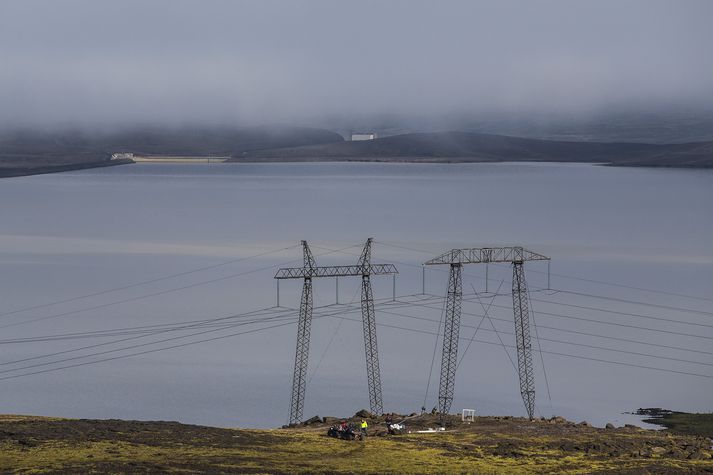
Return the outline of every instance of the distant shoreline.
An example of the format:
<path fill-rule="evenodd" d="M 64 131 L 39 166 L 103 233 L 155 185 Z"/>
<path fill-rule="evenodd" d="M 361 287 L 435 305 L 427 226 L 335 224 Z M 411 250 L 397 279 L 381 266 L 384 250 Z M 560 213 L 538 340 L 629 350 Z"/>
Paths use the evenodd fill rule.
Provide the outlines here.
<path fill-rule="evenodd" d="M 272 164 L 305 163 L 352 163 L 356 164 L 381 163 L 404 164 L 503 164 L 570 164 L 600 166 L 623 168 L 644 168 L 689 170 L 696 169 L 709 170 L 713 167 L 703 166 L 699 167 L 679 166 L 668 164 L 636 164 L 601 162 L 539 160 L 495 160 L 451 157 L 445 158 L 423 157 L 390 157 L 347 159 L 342 157 L 294 158 L 237 158 L 227 159 L 223 157 L 168 157 L 164 158 L 146 157 L 136 157 L 132 159 L 123 159 L 107 161 L 85 162 L 56 165 L 46 165 L 35 167 L 14 167 L 0 168 L 0 178 L 13 178 L 36 175 L 57 173 L 130 164 L 164 164 L 168 165 L 213 164 Z"/>
<path fill-rule="evenodd" d="M 35 167 L 0 167 L 0 178 L 11 178 L 35 175 L 56 173 L 79 170 L 115 166 L 129 164 L 133 164 L 135 161 L 128 159 L 121 159 L 117 160 L 109 160 L 90 162 L 69 163 L 58 165 L 42 165 Z"/>
<path fill-rule="evenodd" d="M 171 156 L 134 156 L 133 161 L 137 163 L 168 163 L 172 164 L 181 163 L 225 163 L 233 157 L 228 156 L 212 156 L 208 157 L 202 156 Z"/>
<path fill-rule="evenodd" d="M 76 170 L 138 162 L 159 163 L 186 163 L 190 164 L 222 162 L 253 163 L 340 162 L 385 163 L 488 163 L 519 162 L 586 163 L 612 166 L 705 169 L 713 169 L 713 141 L 662 144 L 630 142 L 567 141 L 529 138 L 461 131 L 417 132 L 386 136 L 368 140 L 349 141 L 331 130 L 293 127 L 261 127 L 257 128 L 208 128 L 148 129 L 123 130 L 102 134 L 90 134 L 75 132 L 0 131 L 0 178 Z"/>

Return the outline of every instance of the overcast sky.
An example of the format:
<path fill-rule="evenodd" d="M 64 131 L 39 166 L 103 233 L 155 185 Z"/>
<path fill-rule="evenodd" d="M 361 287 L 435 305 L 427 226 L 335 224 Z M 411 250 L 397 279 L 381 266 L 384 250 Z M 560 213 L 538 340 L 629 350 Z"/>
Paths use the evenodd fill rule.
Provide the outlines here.
<path fill-rule="evenodd" d="M 253 123 L 307 121 L 333 116 L 392 114 L 417 117 L 451 114 L 587 114 L 625 107 L 713 107 L 713 0 L 519 1 L 266 1 L 128 1 L 0 0 L 0 125 L 116 124 L 141 121 Z"/>

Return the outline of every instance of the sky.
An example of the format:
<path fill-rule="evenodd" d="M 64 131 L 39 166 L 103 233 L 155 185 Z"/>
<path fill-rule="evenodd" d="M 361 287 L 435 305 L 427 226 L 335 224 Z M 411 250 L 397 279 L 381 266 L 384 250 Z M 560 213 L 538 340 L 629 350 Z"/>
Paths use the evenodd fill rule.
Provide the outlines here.
<path fill-rule="evenodd" d="M 641 108 L 663 110 L 686 108 L 713 111 L 713 2 L 708 0 L 485 1 L 325 1 L 47 0 L 1 0 L 0 5 L 0 126 L 118 125 L 141 122 L 254 124 L 327 122 L 332 118 L 389 114 L 416 119 L 461 114 L 473 116 L 550 115 L 585 116 L 609 111 Z"/>

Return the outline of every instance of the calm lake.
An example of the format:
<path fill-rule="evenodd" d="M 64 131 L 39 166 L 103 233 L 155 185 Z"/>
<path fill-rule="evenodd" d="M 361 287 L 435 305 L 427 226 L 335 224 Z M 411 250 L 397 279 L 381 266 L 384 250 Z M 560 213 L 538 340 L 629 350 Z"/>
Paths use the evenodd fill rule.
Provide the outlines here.
<path fill-rule="evenodd" d="M 354 263 L 366 238 L 374 237 L 373 261 L 397 264 L 396 300 L 391 277 L 374 277 L 384 410 L 408 413 L 436 406 L 441 347 L 435 347 L 447 281 L 447 268 L 428 267 L 423 291 L 421 263 L 451 248 L 520 245 L 553 258 L 548 291 L 547 263 L 526 263 L 537 335 L 533 333 L 538 415 L 559 415 L 596 424 L 638 422 L 622 412 L 654 406 L 687 411 L 713 411 L 713 171 L 640 169 L 560 164 L 302 164 L 135 165 L 0 180 L 0 412 L 88 418 L 159 419 L 228 427 L 274 427 L 287 422 L 296 330 L 293 311 L 273 309 L 251 316 L 167 332 L 135 333 L 137 327 L 209 320 L 276 306 L 275 268 L 301 265 L 300 239 L 308 239 L 319 265 Z M 464 268 L 464 306 L 453 412 L 472 407 L 480 414 L 525 415 L 511 358 L 515 358 L 510 267 L 490 264 L 485 296 L 485 266 L 471 265 Z M 339 306 L 334 280 L 317 279 L 305 416 L 348 415 L 368 406 L 359 297 L 359 278 L 339 280 Z M 280 305 L 298 308 L 301 281 L 281 282 Z M 110 336 L 85 333 L 122 328 Z"/>

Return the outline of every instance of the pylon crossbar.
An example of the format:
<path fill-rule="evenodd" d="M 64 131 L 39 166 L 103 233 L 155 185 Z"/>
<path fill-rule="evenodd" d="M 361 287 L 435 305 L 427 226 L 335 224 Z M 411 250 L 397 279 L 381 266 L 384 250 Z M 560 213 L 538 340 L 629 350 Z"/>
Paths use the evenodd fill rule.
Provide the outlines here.
<path fill-rule="evenodd" d="M 506 247 L 454 249 L 426 262 L 425 265 L 453 264 L 490 263 L 509 263 L 517 261 L 550 260 L 550 258 L 526 249 L 522 247 L 514 246 L 516 247 Z"/>
<path fill-rule="evenodd" d="M 280 268 L 275 275 L 274 279 L 296 279 L 308 277 L 318 278 L 323 277 L 341 277 L 369 275 L 385 275 L 398 274 L 396 267 L 392 264 L 371 264 L 366 266 L 358 265 L 334 266 L 321 266 L 310 269 L 306 268 Z"/>

